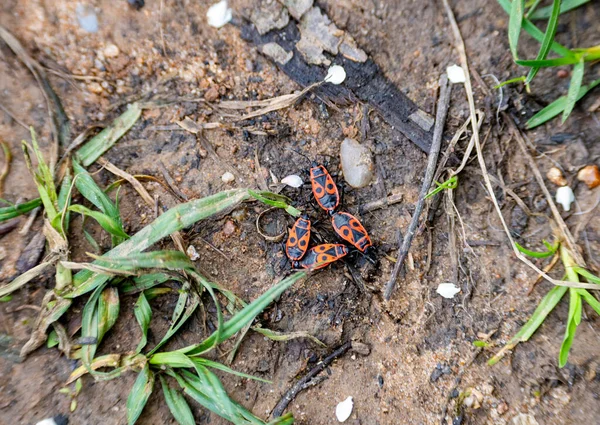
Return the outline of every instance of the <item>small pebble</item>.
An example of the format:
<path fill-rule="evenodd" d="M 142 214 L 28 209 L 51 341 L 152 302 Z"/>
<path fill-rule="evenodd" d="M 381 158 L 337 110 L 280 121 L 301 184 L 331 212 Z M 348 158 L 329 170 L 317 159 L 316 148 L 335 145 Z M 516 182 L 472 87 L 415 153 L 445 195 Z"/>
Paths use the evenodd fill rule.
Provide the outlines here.
<path fill-rule="evenodd" d="M 455 295 L 460 292 L 460 288 L 458 288 L 455 284 L 451 283 L 441 283 L 436 290 L 436 292 L 440 295 L 445 298 L 450 299 L 454 298 Z"/>
<path fill-rule="evenodd" d="M 236 227 L 233 221 L 229 220 L 227 220 L 223 228 L 223 233 L 225 236 L 229 236 L 233 234 L 235 232 L 236 228 Z"/>
<path fill-rule="evenodd" d="M 204 95 L 205 100 L 206 100 L 210 102 L 216 101 L 219 97 L 219 93 L 217 88 L 213 87 L 212 87 L 206 91 Z"/>
<path fill-rule="evenodd" d="M 109 44 L 104 48 L 103 53 L 106 58 L 112 58 L 116 57 L 120 54 L 120 50 L 117 46 L 113 44 Z"/>
<path fill-rule="evenodd" d="M 92 33 L 96 33 L 98 30 L 98 20 L 94 9 L 92 6 L 81 4 L 76 5 L 76 16 L 79 24 L 82 29 L 87 32 Z"/>
<path fill-rule="evenodd" d="M 357 353 L 364 356 L 368 356 L 370 353 L 370 349 L 369 345 L 363 343 L 357 342 L 352 342 L 352 350 Z"/>
<path fill-rule="evenodd" d="M 539 422 L 536 420 L 534 416 L 530 414 L 520 413 L 519 414 L 512 418 L 511 423 L 513 425 L 539 425 Z"/>
<path fill-rule="evenodd" d="M 346 73 L 345 69 L 341 66 L 337 65 L 332 65 L 329 69 L 324 81 L 337 85 L 343 83 L 346 78 Z"/>
<path fill-rule="evenodd" d="M 357 188 L 361 188 L 367 186 L 371 181 L 373 177 L 373 172 L 374 168 L 370 150 L 365 146 L 352 139 L 347 138 L 341 143 L 340 155 L 342 168 L 345 181 L 352 187 Z"/>
<path fill-rule="evenodd" d="M 196 261 L 200 256 L 197 251 L 195 247 L 193 245 L 189 245 L 186 251 L 187 256 L 193 261 Z"/>
<path fill-rule="evenodd" d="M 578 180 L 586 184 L 588 188 L 592 189 L 600 185 L 600 171 L 597 165 L 588 165 L 580 170 L 577 175 Z"/>
<path fill-rule="evenodd" d="M 230 183 L 234 181 L 235 180 L 235 176 L 230 172 L 226 172 L 222 175 L 221 180 L 225 183 Z"/>
<path fill-rule="evenodd" d="M 297 175 L 288 175 L 281 180 L 281 183 L 294 188 L 298 188 L 303 185 L 303 181 L 301 177 Z"/>
<path fill-rule="evenodd" d="M 448 66 L 446 70 L 448 78 L 451 83 L 464 83 L 466 82 L 466 78 L 465 73 L 462 67 L 457 65 Z"/>
<path fill-rule="evenodd" d="M 557 76 L 560 78 L 567 78 L 569 75 L 569 71 L 564 69 L 561 69 L 557 71 Z"/>
<path fill-rule="evenodd" d="M 130 6 L 135 9 L 138 10 L 139 10 L 144 7 L 145 4 L 145 0 L 127 0 Z"/>
<path fill-rule="evenodd" d="M 558 186 L 566 186 L 568 183 L 562 172 L 559 168 L 555 167 L 551 167 L 548 171 L 546 175 L 549 181 L 550 181 Z"/>
<path fill-rule="evenodd" d="M 502 402 L 498 405 L 497 410 L 498 414 L 502 415 L 508 411 L 508 405 L 506 402 Z"/>

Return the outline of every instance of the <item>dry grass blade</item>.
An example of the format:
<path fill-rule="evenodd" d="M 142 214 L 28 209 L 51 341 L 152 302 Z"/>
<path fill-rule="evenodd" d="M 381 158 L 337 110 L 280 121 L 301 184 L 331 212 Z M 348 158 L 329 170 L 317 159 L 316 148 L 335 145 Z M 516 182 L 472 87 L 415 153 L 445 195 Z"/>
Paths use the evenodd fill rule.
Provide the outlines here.
<path fill-rule="evenodd" d="M 20 288 L 29 282 L 43 273 L 44 271 L 55 263 L 55 260 L 50 260 L 42 263 L 22 274 L 16 278 L 10 283 L 4 286 L 0 287 L 0 298 L 10 294 L 16 290 Z"/>
<path fill-rule="evenodd" d="M 0 139 L 0 144 L 2 148 L 4 158 L 4 162 L 0 171 L 0 197 L 3 193 L 3 188 L 4 180 L 7 176 L 9 172 L 12 156 L 10 149 L 8 145 L 5 141 Z"/>
<path fill-rule="evenodd" d="M 116 269 L 102 266 L 91 263 L 81 263 L 66 261 L 59 262 L 66 268 L 72 270 L 87 270 L 91 271 L 95 273 L 103 274 L 111 276 L 135 276 L 136 273 L 120 269 Z"/>
<path fill-rule="evenodd" d="M 323 82 L 317 82 L 305 88 L 301 91 L 264 100 L 258 101 L 228 101 L 220 102 L 218 106 L 223 109 L 245 109 L 253 107 L 259 107 L 259 109 L 244 115 L 236 120 L 241 121 L 256 117 L 278 110 L 286 108 L 293 105 L 307 93 L 311 90 L 323 84 Z"/>

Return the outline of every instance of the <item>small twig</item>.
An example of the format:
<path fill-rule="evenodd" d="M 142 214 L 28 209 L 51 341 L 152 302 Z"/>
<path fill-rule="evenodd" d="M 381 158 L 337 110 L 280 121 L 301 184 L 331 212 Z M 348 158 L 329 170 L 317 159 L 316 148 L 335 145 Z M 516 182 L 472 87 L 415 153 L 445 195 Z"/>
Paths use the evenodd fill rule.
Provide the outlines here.
<path fill-rule="evenodd" d="M 398 275 L 410 248 L 416 230 L 418 226 L 419 218 L 423 210 L 425 202 L 425 197 L 429 191 L 433 178 L 437 164 L 438 157 L 441 147 L 441 141 L 445 122 L 450 100 L 450 93 L 452 85 L 448 85 L 447 77 L 444 73 L 440 79 L 440 94 L 437 106 L 436 118 L 432 144 L 430 151 L 425 175 L 414 214 L 401 246 L 399 246 L 398 255 L 398 260 L 395 265 L 390 279 L 386 285 L 384 292 L 384 299 L 389 300 L 395 287 Z"/>
<path fill-rule="evenodd" d="M 189 199 L 178 187 L 166 168 L 163 162 L 159 160 L 159 167 L 162 174 L 167 184 L 174 193 L 181 199 L 186 201 Z"/>
<path fill-rule="evenodd" d="M 27 130 L 28 130 L 28 132 L 30 127 L 22 121 L 17 118 L 14 114 L 1 103 L 0 104 L 0 109 L 1 109 L 11 118 L 16 122 Z"/>
<path fill-rule="evenodd" d="M 403 199 L 403 194 L 399 193 L 400 194 L 394 194 L 365 204 L 359 207 L 359 211 L 361 215 L 378 209 L 385 208 L 391 205 L 401 202 Z"/>
<path fill-rule="evenodd" d="M 333 362 L 337 358 L 345 354 L 351 347 L 351 342 L 347 342 L 341 346 L 311 369 L 308 373 L 289 389 L 280 400 L 272 411 L 272 417 L 276 418 L 281 416 L 291 401 L 303 390 L 310 386 L 310 381 L 314 378 Z"/>
<path fill-rule="evenodd" d="M 20 235 L 26 235 L 30 230 L 41 208 L 42 207 L 38 207 L 34 209 L 29 213 L 29 216 L 26 222 L 22 228 L 19 232 Z"/>

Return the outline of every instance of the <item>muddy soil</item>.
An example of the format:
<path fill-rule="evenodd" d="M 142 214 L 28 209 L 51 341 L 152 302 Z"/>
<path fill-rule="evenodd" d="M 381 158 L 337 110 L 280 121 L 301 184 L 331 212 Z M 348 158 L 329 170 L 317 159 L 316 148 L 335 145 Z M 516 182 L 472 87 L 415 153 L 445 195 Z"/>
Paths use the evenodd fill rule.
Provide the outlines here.
<path fill-rule="evenodd" d="M 348 424 L 435 424 L 446 409 L 448 422 L 476 424 L 535 423 L 518 421 L 534 418 L 540 424 L 600 424 L 600 359 L 599 318 L 586 309 L 566 368 L 557 368 L 558 349 L 564 335 L 567 304 L 561 304 L 533 338 L 493 368 L 485 365 L 492 352 L 478 352 L 471 342 L 487 334 L 498 348 L 520 328 L 551 285 L 542 281 L 528 294 L 536 276 L 514 257 L 486 192 L 475 160 L 464 171 L 454 197 L 461 220 L 453 230 L 459 246 L 454 250 L 445 205 L 441 206 L 431 229 L 420 234 L 413 243 L 409 267 L 389 304 L 379 293 L 394 266 L 383 254 L 394 255 L 398 229 L 405 229 L 412 217 L 427 157 L 407 139 L 392 137 L 390 127 L 376 114 L 370 114 L 370 130 L 362 141 L 374 152 L 378 179 L 367 189 L 344 188 L 346 209 L 355 214 L 363 204 L 393 193 L 403 195 L 403 202 L 361 216 L 380 253 L 380 267 L 359 264 L 367 288 L 357 285 L 341 261 L 292 288 L 258 318 L 265 327 L 284 332 L 307 331 L 331 347 L 324 349 L 303 338 L 279 343 L 249 332 L 231 367 L 272 380 L 272 385 L 221 374 L 225 386 L 233 398 L 265 419 L 285 391 L 320 358 L 347 340 L 359 341 L 371 347 L 368 355 L 348 354 L 327 368 L 325 381 L 299 394 L 289 407 L 299 424 L 333 424 L 336 404 L 351 395 L 356 406 Z M 100 0 L 81 2 L 94 8 L 100 25 L 97 33 L 83 32 L 76 19 L 75 1 L 4 0 L 0 6 L 0 23 L 15 34 L 35 59 L 54 72 L 50 79 L 70 118 L 73 136 L 93 125 L 107 125 L 133 100 L 154 95 L 175 101 L 164 107 L 145 110 L 140 120 L 105 157 L 130 174 L 147 174 L 162 180 L 161 162 L 187 198 L 198 198 L 232 187 L 255 187 L 301 170 L 307 166 L 289 147 L 315 158 L 329 158 L 331 172 L 338 173 L 339 144 L 348 134 L 360 138 L 358 104 L 334 109 L 310 97 L 294 107 L 256 119 L 255 132 L 209 130 L 204 133 L 217 156 L 207 152 L 194 134 L 172 128 L 175 121 L 187 117 L 204 123 L 220 119 L 209 105 L 219 99 L 263 99 L 300 89 L 240 36 L 239 24 L 252 6 L 248 1 L 231 1 L 235 22 L 219 30 L 206 26 L 207 1 L 149 1 L 138 11 L 123 1 Z M 71 424 L 126 424 L 125 402 L 136 375 L 129 373 L 106 383 L 86 377 L 76 411 L 69 413 L 70 398 L 58 392 L 76 364 L 53 349 L 41 348 L 22 362 L 17 353 L 27 339 L 45 288 L 54 287 L 50 274 L 18 291 L 10 302 L 1 303 L 0 424 L 31 424 L 57 414 L 67 415 Z M 339 28 L 349 32 L 395 84 L 425 111 L 434 114 L 438 78 L 448 65 L 458 62 L 447 18 L 439 1 L 384 2 L 348 0 L 319 3 Z M 248 203 L 230 215 L 201 223 L 183 235 L 201 254 L 196 266 L 213 280 L 249 301 L 277 282 L 286 267 L 281 244 L 265 241 L 256 231 L 254 223 L 263 206 Z M 543 173 L 555 163 L 562 165 L 572 183 L 582 211 L 594 206 L 598 195 L 573 179 L 577 169 L 600 158 L 597 92 L 585 98 L 562 128 L 556 120 L 525 134 L 545 155 L 536 158 Z M 519 75 L 510 55 L 506 35 L 507 17 L 495 1 L 452 2 L 472 66 L 489 85 Z M 483 130 L 487 166 L 535 212 L 550 215 L 548 205 L 504 124 L 496 121 L 497 98 L 486 98 L 476 84 L 476 101 L 486 115 Z M 25 125 L 34 125 L 46 153 L 50 144 L 50 127 L 44 98 L 32 76 L 5 45 L 0 43 L 0 103 Z M 532 95 L 512 86 L 504 90 L 503 105 L 519 124 L 567 90 L 569 79 L 543 69 L 532 85 Z M 2 197 L 13 202 L 35 198 L 36 191 L 20 153 L 20 141 L 29 137 L 26 128 L 0 111 L 0 138 L 8 143 L 14 156 Z M 600 2 L 593 2 L 562 18 L 557 40 L 569 47 L 599 45 Z M 552 237 L 548 219 L 529 215 L 498 189 L 503 212 L 519 242 Z M 126 352 L 135 348 L 140 334 L 132 313 L 135 297 L 122 299 L 120 319 L 98 353 Z M 19 233 L 27 218 L 23 217 L 17 229 L 1 238 L 3 280 L 13 276 L 20 253 L 42 226 L 39 218 L 25 236 Z M 130 235 L 152 221 L 154 214 L 129 186 L 120 191 L 122 217 Z M 578 235 L 591 270 L 599 271 L 600 223 L 596 215 Z M 167 328 L 177 295 L 154 299 L 150 344 L 158 342 Z M 463 87 L 454 87 L 445 137 L 448 141 L 469 114 Z M 175 423 L 157 386 L 138 424 Z M 167 346 L 173 349 L 198 341 L 207 331 L 200 312 Z M 73 261 L 86 261 L 92 248 L 81 235 L 81 220 L 76 218 L 70 236 Z M 307 191 L 287 189 L 283 192 L 307 208 L 323 238 L 331 238 L 325 217 L 306 204 Z M 482 394 L 481 405 L 455 412 L 457 393 L 472 388 Z M 450 301 L 434 292 L 439 283 L 455 281 L 463 291 Z M 158 184 L 149 182 L 144 185 L 168 207 L 180 201 Z M 197 423 L 226 423 L 191 401 Z M 111 241 L 91 224 L 85 225 L 106 251 Z M 291 224 L 291 219 L 275 214 L 271 231 Z M 589 217 L 571 213 L 563 215 L 570 227 Z M 103 169 L 95 175 L 104 186 L 115 178 Z M 72 327 L 83 305 L 77 305 L 64 322 Z M 537 44 L 524 41 L 523 53 L 535 57 Z M 598 67 L 590 66 L 585 80 L 598 79 Z M 235 175 L 234 183 L 224 183 L 220 177 L 228 170 Z M 459 150 L 450 165 L 455 166 L 462 155 Z M 228 344 L 216 356 L 227 357 Z M 559 267 L 551 273 L 558 278 L 564 273 Z M 171 249 L 169 240 L 159 246 Z"/>

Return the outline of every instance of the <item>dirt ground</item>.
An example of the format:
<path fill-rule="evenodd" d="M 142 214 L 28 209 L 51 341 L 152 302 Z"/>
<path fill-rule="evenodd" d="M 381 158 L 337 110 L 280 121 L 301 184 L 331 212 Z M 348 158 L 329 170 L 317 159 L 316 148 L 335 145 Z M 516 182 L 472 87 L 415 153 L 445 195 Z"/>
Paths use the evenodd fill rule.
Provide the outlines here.
<path fill-rule="evenodd" d="M 453 230 L 459 242 L 457 253 L 450 250 L 449 224 L 442 205 L 431 229 L 420 234 L 412 244 L 412 262 L 389 303 L 382 300 L 380 290 L 388 280 L 393 265 L 383 254 L 395 255 L 396 233 L 411 221 L 427 157 L 407 139 L 395 140 L 388 125 L 375 114 L 370 114 L 370 130 L 363 142 L 374 152 L 378 179 L 366 189 L 345 189 L 345 208 L 356 214 L 360 205 L 393 193 L 403 195 L 403 202 L 361 216 L 380 252 L 380 267 L 362 266 L 363 277 L 372 290 L 358 287 L 340 262 L 294 286 L 258 318 L 265 327 L 284 332 L 307 331 L 331 347 L 324 349 L 303 338 L 279 343 L 249 332 L 231 367 L 272 380 L 272 385 L 220 374 L 230 395 L 264 419 L 285 392 L 320 357 L 348 340 L 359 341 L 371 347 L 369 355 L 348 354 L 326 369 L 327 380 L 299 394 L 289 407 L 299 424 L 333 424 L 337 403 L 352 395 L 355 410 L 346 424 L 438 424 L 447 405 L 449 424 L 536 424 L 574 424 L 600 424 L 600 342 L 598 317 L 586 310 L 565 369 L 557 366 L 558 350 L 563 337 L 568 306 L 563 302 L 534 336 L 493 368 L 486 365 L 491 351 L 478 352 L 471 342 L 489 333 L 497 351 L 527 319 L 552 284 L 542 282 L 528 295 L 536 276 L 515 258 L 484 188 L 476 160 L 463 171 L 454 200 L 464 223 Z M 231 1 L 235 22 L 218 30 L 205 25 L 209 1 L 149 0 L 139 12 L 122 0 L 81 1 L 95 8 L 100 30 L 94 34 L 83 31 L 76 22 L 76 1 L 4 0 L 0 6 L 0 23 L 13 33 L 36 60 L 54 71 L 99 79 L 50 78 L 77 135 L 92 125 L 106 125 L 123 111 L 126 103 L 145 93 L 178 99 L 176 104 L 145 110 L 139 122 L 104 156 L 126 172 L 162 178 L 161 161 L 184 194 L 195 199 L 232 187 L 256 187 L 260 180 L 300 173 L 306 166 L 289 148 L 297 149 L 312 158 L 330 157 L 330 170 L 337 172 L 340 143 L 356 124 L 357 107 L 330 108 L 309 97 L 294 107 L 266 115 L 255 124 L 272 135 L 252 135 L 239 130 L 209 130 L 204 133 L 218 156 L 205 153 L 192 133 L 162 128 L 186 117 L 206 123 L 218 119 L 207 102 L 200 101 L 210 89 L 220 99 L 263 99 L 300 89 L 240 36 L 239 25 L 251 6 L 249 1 Z M 86 377 L 76 411 L 69 413 L 70 398 L 58 392 L 77 363 L 44 346 L 21 362 L 17 353 L 28 338 L 44 289 L 54 287 L 50 274 L 18 291 L 10 302 L 0 303 L 0 424 L 31 424 L 62 412 L 72 424 L 126 424 L 125 402 L 136 374 L 130 373 L 106 383 Z M 438 77 L 458 59 L 441 2 L 431 0 L 386 2 L 346 0 L 319 2 L 337 26 L 349 32 L 394 83 L 426 112 L 434 113 Z M 263 240 L 254 224 L 262 205 L 246 204 L 228 216 L 200 223 L 183 235 L 199 252 L 198 268 L 216 282 L 251 301 L 277 281 L 284 267 L 282 245 Z M 579 166 L 598 161 L 600 153 L 598 112 L 590 109 L 598 99 L 597 90 L 582 100 L 563 127 L 555 120 L 525 134 L 543 155 L 536 157 L 541 172 L 559 163 L 574 186 L 581 211 L 593 207 L 598 195 L 573 178 Z M 507 17 L 495 1 L 452 2 L 472 66 L 490 85 L 522 74 L 512 62 L 506 35 Z M 475 84 L 476 102 L 486 115 L 482 131 L 488 168 L 521 197 L 531 210 L 549 215 L 549 208 L 527 165 L 503 124 L 496 121 L 497 98 L 486 98 Z M 33 77 L 4 44 L 0 44 L 0 103 L 25 124 L 35 126 L 45 150 L 50 144 L 50 127 L 44 99 Z M 568 88 L 569 78 L 560 78 L 555 70 L 542 70 L 532 83 L 532 95 L 515 86 L 504 90 L 503 106 L 520 124 Z M 0 111 L 0 138 L 8 143 L 14 156 L 2 197 L 14 202 L 37 197 L 21 153 L 20 140 L 28 138 L 28 130 Z M 593 2 L 561 18 L 557 40 L 569 47 L 600 45 L 600 2 Z M 502 210 L 518 241 L 538 241 L 552 237 L 548 219 L 529 215 L 498 189 Z M 140 330 L 132 315 L 135 297 L 122 299 L 120 319 L 98 352 L 125 352 L 136 347 Z M 120 192 L 122 217 L 130 235 L 149 223 L 155 215 L 127 185 Z M 22 250 L 42 226 L 39 218 L 25 237 L 15 230 L 0 239 L 3 280 L 10 278 Z M 599 272 L 600 222 L 595 216 L 580 235 L 581 247 L 592 271 Z M 150 343 L 158 342 L 168 326 L 176 295 L 154 299 Z M 454 87 L 444 139 L 449 140 L 469 114 L 463 87 Z M 175 423 L 157 386 L 138 424 Z M 206 333 L 199 313 L 168 345 L 172 350 L 198 341 Z M 468 408 L 456 419 L 453 387 L 461 392 L 473 387 L 484 396 L 480 408 Z M 77 218 L 71 231 L 73 261 L 86 261 L 90 246 L 81 235 L 81 220 Z M 451 301 L 434 292 L 440 282 L 455 281 L 463 291 Z M 226 422 L 190 401 L 197 423 L 222 424 Z M 151 182 L 145 186 L 168 206 L 179 201 L 159 185 Z M 282 192 L 303 204 L 307 192 L 287 188 Z M 99 228 L 87 225 L 106 250 L 111 245 Z M 114 176 L 103 170 L 95 176 L 102 185 L 110 184 Z M 564 212 L 565 222 L 574 227 L 584 216 Z M 523 52 L 534 58 L 538 45 L 524 41 Z M 600 77 L 597 64 L 586 72 L 587 81 Z M 74 322 L 83 304 L 76 306 L 64 323 Z M 237 177 L 230 185 L 220 179 L 226 170 Z M 273 216 L 279 226 L 292 224 L 283 214 Z M 316 228 L 327 237 L 327 222 L 316 222 Z M 109 43 L 118 46 L 117 55 L 106 54 Z M 223 230 L 230 219 L 236 227 L 233 232 Z M 557 268 L 551 274 L 559 279 L 563 271 Z M 257 171 L 256 156 L 264 172 Z"/>

